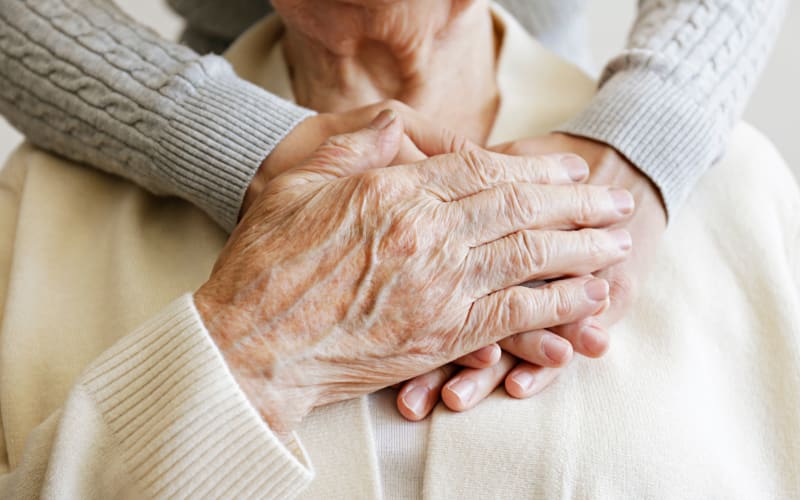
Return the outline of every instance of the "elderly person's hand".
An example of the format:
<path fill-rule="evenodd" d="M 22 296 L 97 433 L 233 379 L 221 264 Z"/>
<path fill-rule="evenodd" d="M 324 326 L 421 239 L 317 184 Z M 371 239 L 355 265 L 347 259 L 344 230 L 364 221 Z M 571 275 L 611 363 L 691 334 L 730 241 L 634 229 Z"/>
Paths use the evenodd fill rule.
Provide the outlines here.
<path fill-rule="evenodd" d="M 630 258 L 595 274 L 609 281 L 611 288 L 609 307 L 601 314 L 577 324 L 564 326 L 557 329 L 559 334 L 571 341 L 577 352 L 592 357 L 598 357 L 605 352 L 609 344 L 609 338 L 605 329 L 623 317 L 637 296 L 638 287 L 645 276 L 667 225 L 667 217 L 662 199 L 655 185 L 629 161 L 616 150 L 608 145 L 585 138 L 559 133 L 554 133 L 543 137 L 524 140 L 495 148 L 499 152 L 506 154 L 541 155 L 569 152 L 580 156 L 589 163 L 590 173 L 588 183 L 598 185 L 610 185 L 624 189 L 634 195 L 636 209 L 632 217 L 618 223 L 617 227 L 624 228 L 631 234 L 634 248 Z"/>
<path fill-rule="evenodd" d="M 403 121 L 405 133 L 398 153 L 390 164 L 412 163 L 431 156 L 465 150 L 473 146 L 465 139 L 446 128 L 440 127 L 430 122 L 414 109 L 399 101 L 393 100 L 385 100 L 373 104 L 342 112 L 322 113 L 307 118 L 296 126 L 275 148 L 263 161 L 247 190 L 242 205 L 242 215 L 246 212 L 270 181 L 278 175 L 297 165 L 308 157 L 322 144 L 331 137 L 349 133 L 366 127 L 382 109 L 391 109 L 400 115 Z"/>
<path fill-rule="evenodd" d="M 271 181 L 231 236 L 208 281 L 194 294 L 197 308 L 241 387 L 275 432 L 290 431 L 312 408 L 366 394 L 441 366 L 477 348 L 518 333 L 578 321 L 596 313 L 607 301 L 608 285 L 604 280 L 585 277 L 562 280 L 534 289 L 513 285 L 529 280 L 555 277 L 577 270 L 584 274 L 616 264 L 628 255 L 619 233 L 600 229 L 558 230 L 605 226 L 623 221 L 610 188 L 574 184 L 562 157 L 512 157 L 476 151 L 436 157 L 417 164 L 383 168 L 397 155 L 403 135 L 402 120 L 385 111 L 365 130 L 331 139 L 301 166 Z"/>
<path fill-rule="evenodd" d="M 473 407 L 503 382 L 508 395 L 519 398 L 530 397 L 548 386 L 572 358 L 572 351 L 591 357 L 599 357 L 607 350 L 609 343 L 607 328 L 623 317 L 635 298 L 639 284 L 644 278 L 666 226 L 666 213 L 657 188 L 636 167 L 610 146 L 584 138 L 557 133 L 498 146 L 493 150 L 514 155 L 539 155 L 566 152 L 578 154 L 588 162 L 591 173 L 588 183 L 621 187 L 633 194 L 636 208 L 633 216 L 615 224 L 631 233 L 634 249 L 629 258 L 593 274 L 610 282 L 610 301 L 608 306 L 598 314 L 578 322 L 553 328 L 515 335 L 468 356 L 460 362 L 471 366 L 456 373 L 457 367 L 450 365 L 408 381 L 398 395 L 398 410 L 409 420 L 423 419 L 441 398 L 447 407 L 455 411 L 462 411 Z"/>

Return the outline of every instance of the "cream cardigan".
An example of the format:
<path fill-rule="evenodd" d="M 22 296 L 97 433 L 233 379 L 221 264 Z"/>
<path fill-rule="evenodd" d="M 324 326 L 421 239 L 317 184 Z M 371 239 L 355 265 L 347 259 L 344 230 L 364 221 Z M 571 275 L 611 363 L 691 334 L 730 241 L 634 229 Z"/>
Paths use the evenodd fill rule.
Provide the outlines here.
<path fill-rule="evenodd" d="M 188 294 L 204 281 L 226 236 L 205 215 L 182 201 L 154 197 L 126 182 L 22 145 L 0 174 L 0 457 L 0 498 L 191 498 L 224 497 L 380 498 L 376 452 L 365 397 L 320 409 L 307 418 L 293 440 L 283 443 L 262 423 L 239 390 L 202 325 Z M 458 415 L 438 407 L 431 420 L 425 459 L 423 496 L 429 498 L 788 498 L 800 496 L 800 192 L 781 158 L 763 135 L 740 124 L 724 161 L 704 178 L 668 231 L 655 267 L 633 311 L 613 331 L 613 349 L 601 360 L 577 359 L 558 382 L 537 398 L 513 401 L 499 391 L 473 411 Z M 502 102 L 492 141 L 502 141 L 544 132 L 580 108 L 591 93 L 591 83 L 575 69 L 546 52 L 501 12 L 505 35 L 498 71 Z M 264 42 L 275 33 L 267 22 L 245 36 L 231 58 L 253 82 L 267 65 Z"/>

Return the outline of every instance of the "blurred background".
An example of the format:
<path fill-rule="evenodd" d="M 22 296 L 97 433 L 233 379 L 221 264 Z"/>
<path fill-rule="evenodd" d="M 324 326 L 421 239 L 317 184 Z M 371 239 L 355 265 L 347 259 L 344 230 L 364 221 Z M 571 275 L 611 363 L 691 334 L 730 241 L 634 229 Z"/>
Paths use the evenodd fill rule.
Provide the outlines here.
<path fill-rule="evenodd" d="M 800 179 L 800 139 L 794 135 L 800 132 L 800 57 L 800 5 L 796 2 L 790 2 L 789 12 L 772 56 L 744 115 L 745 120 L 753 124 L 771 138 Z M 591 46 L 595 67 L 599 70 L 608 59 L 623 46 L 635 13 L 635 1 L 602 2 L 596 1 L 590 3 Z M 136 19 L 171 39 L 175 39 L 181 28 L 181 22 L 166 6 L 163 0 L 117 0 L 117 4 L 127 11 Z M 0 119 L 0 161 L 4 159 L 22 139 L 5 121 Z"/>

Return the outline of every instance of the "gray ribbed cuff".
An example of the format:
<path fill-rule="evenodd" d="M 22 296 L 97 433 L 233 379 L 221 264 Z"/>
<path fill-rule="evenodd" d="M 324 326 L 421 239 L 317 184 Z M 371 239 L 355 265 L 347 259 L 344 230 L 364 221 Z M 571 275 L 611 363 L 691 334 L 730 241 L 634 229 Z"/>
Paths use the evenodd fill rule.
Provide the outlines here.
<path fill-rule="evenodd" d="M 174 176 L 171 180 L 181 197 L 204 210 L 225 229 L 231 231 L 236 224 L 246 190 L 263 160 L 296 125 L 314 113 L 275 96 L 239 78 L 231 71 L 223 70 L 204 81 L 193 94 L 177 106 L 160 141 L 165 162 L 171 167 L 163 169 Z"/>
<path fill-rule="evenodd" d="M 665 203 L 668 216 L 675 213 L 699 179 L 712 163 L 720 151 L 720 137 L 724 136 L 721 122 L 710 112 L 697 106 L 687 95 L 688 89 L 673 84 L 646 70 L 629 70 L 616 73 L 602 85 L 596 96 L 585 110 L 557 130 L 607 143 L 615 148 L 647 175 L 658 187 Z"/>
<path fill-rule="evenodd" d="M 307 486 L 313 477 L 309 459 L 301 445 L 293 437 L 284 443 L 270 431 L 239 387 L 197 313 L 191 294 L 185 294 L 135 331 L 123 338 L 101 356 L 84 375 L 82 382 L 93 398 L 115 438 L 133 475 L 150 498 L 291 498 Z"/>

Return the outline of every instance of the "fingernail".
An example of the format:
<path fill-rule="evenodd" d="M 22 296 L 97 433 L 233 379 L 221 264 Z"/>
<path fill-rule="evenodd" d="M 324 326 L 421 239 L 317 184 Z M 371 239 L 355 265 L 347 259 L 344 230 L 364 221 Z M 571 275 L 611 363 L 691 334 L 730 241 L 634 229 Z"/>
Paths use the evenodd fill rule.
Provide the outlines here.
<path fill-rule="evenodd" d="M 560 158 L 561 164 L 565 166 L 568 174 L 573 181 L 581 181 L 588 177 L 590 172 L 587 163 L 580 157 L 576 155 L 565 155 Z"/>
<path fill-rule="evenodd" d="M 468 405 L 476 389 L 476 385 L 474 381 L 467 379 L 459 379 L 448 386 L 449 390 L 452 391 L 464 406 Z"/>
<path fill-rule="evenodd" d="M 558 337 L 552 336 L 545 336 L 542 342 L 542 349 L 546 357 L 551 361 L 555 363 L 561 363 L 569 353 L 570 347 L 567 341 Z"/>
<path fill-rule="evenodd" d="M 512 376 L 512 380 L 521 388 L 523 392 L 528 392 L 533 385 L 534 381 L 534 376 L 528 372 L 524 371 L 514 373 Z"/>
<path fill-rule="evenodd" d="M 630 235 L 628 231 L 621 229 L 615 230 L 609 233 L 616 242 L 621 250 L 626 251 L 632 249 L 632 240 Z"/>
<path fill-rule="evenodd" d="M 634 209 L 634 200 L 631 194 L 627 190 L 619 189 L 610 189 L 609 193 L 618 212 L 624 215 L 632 213 Z"/>
<path fill-rule="evenodd" d="M 585 283 L 585 292 L 588 298 L 596 302 L 603 301 L 605 300 L 609 293 L 609 286 L 606 280 L 600 279 L 592 279 Z"/>
<path fill-rule="evenodd" d="M 404 405 L 412 411 L 416 416 L 424 416 L 425 402 L 427 398 L 428 390 L 427 388 L 420 386 L 407 392 L 402 398 Z"/>
<path fill-rule="evenodd" d="M 376 130 L 382 130 L 386 128 L 395 120 L 397 115 L 394 110 L 390 109 L 384 109 L 378 114 L 374 120 L 370 123 L 369 128 Z"/>
<path fill-rule="evenodd" d="M 585 349 L 592 355 L 600 355 L 608 348 L 608 337 L 605 331 L 601 330 L 595 326 L 591 325 L 585 327 L 582 331 L 581 338 L 581 342 Z"/>

